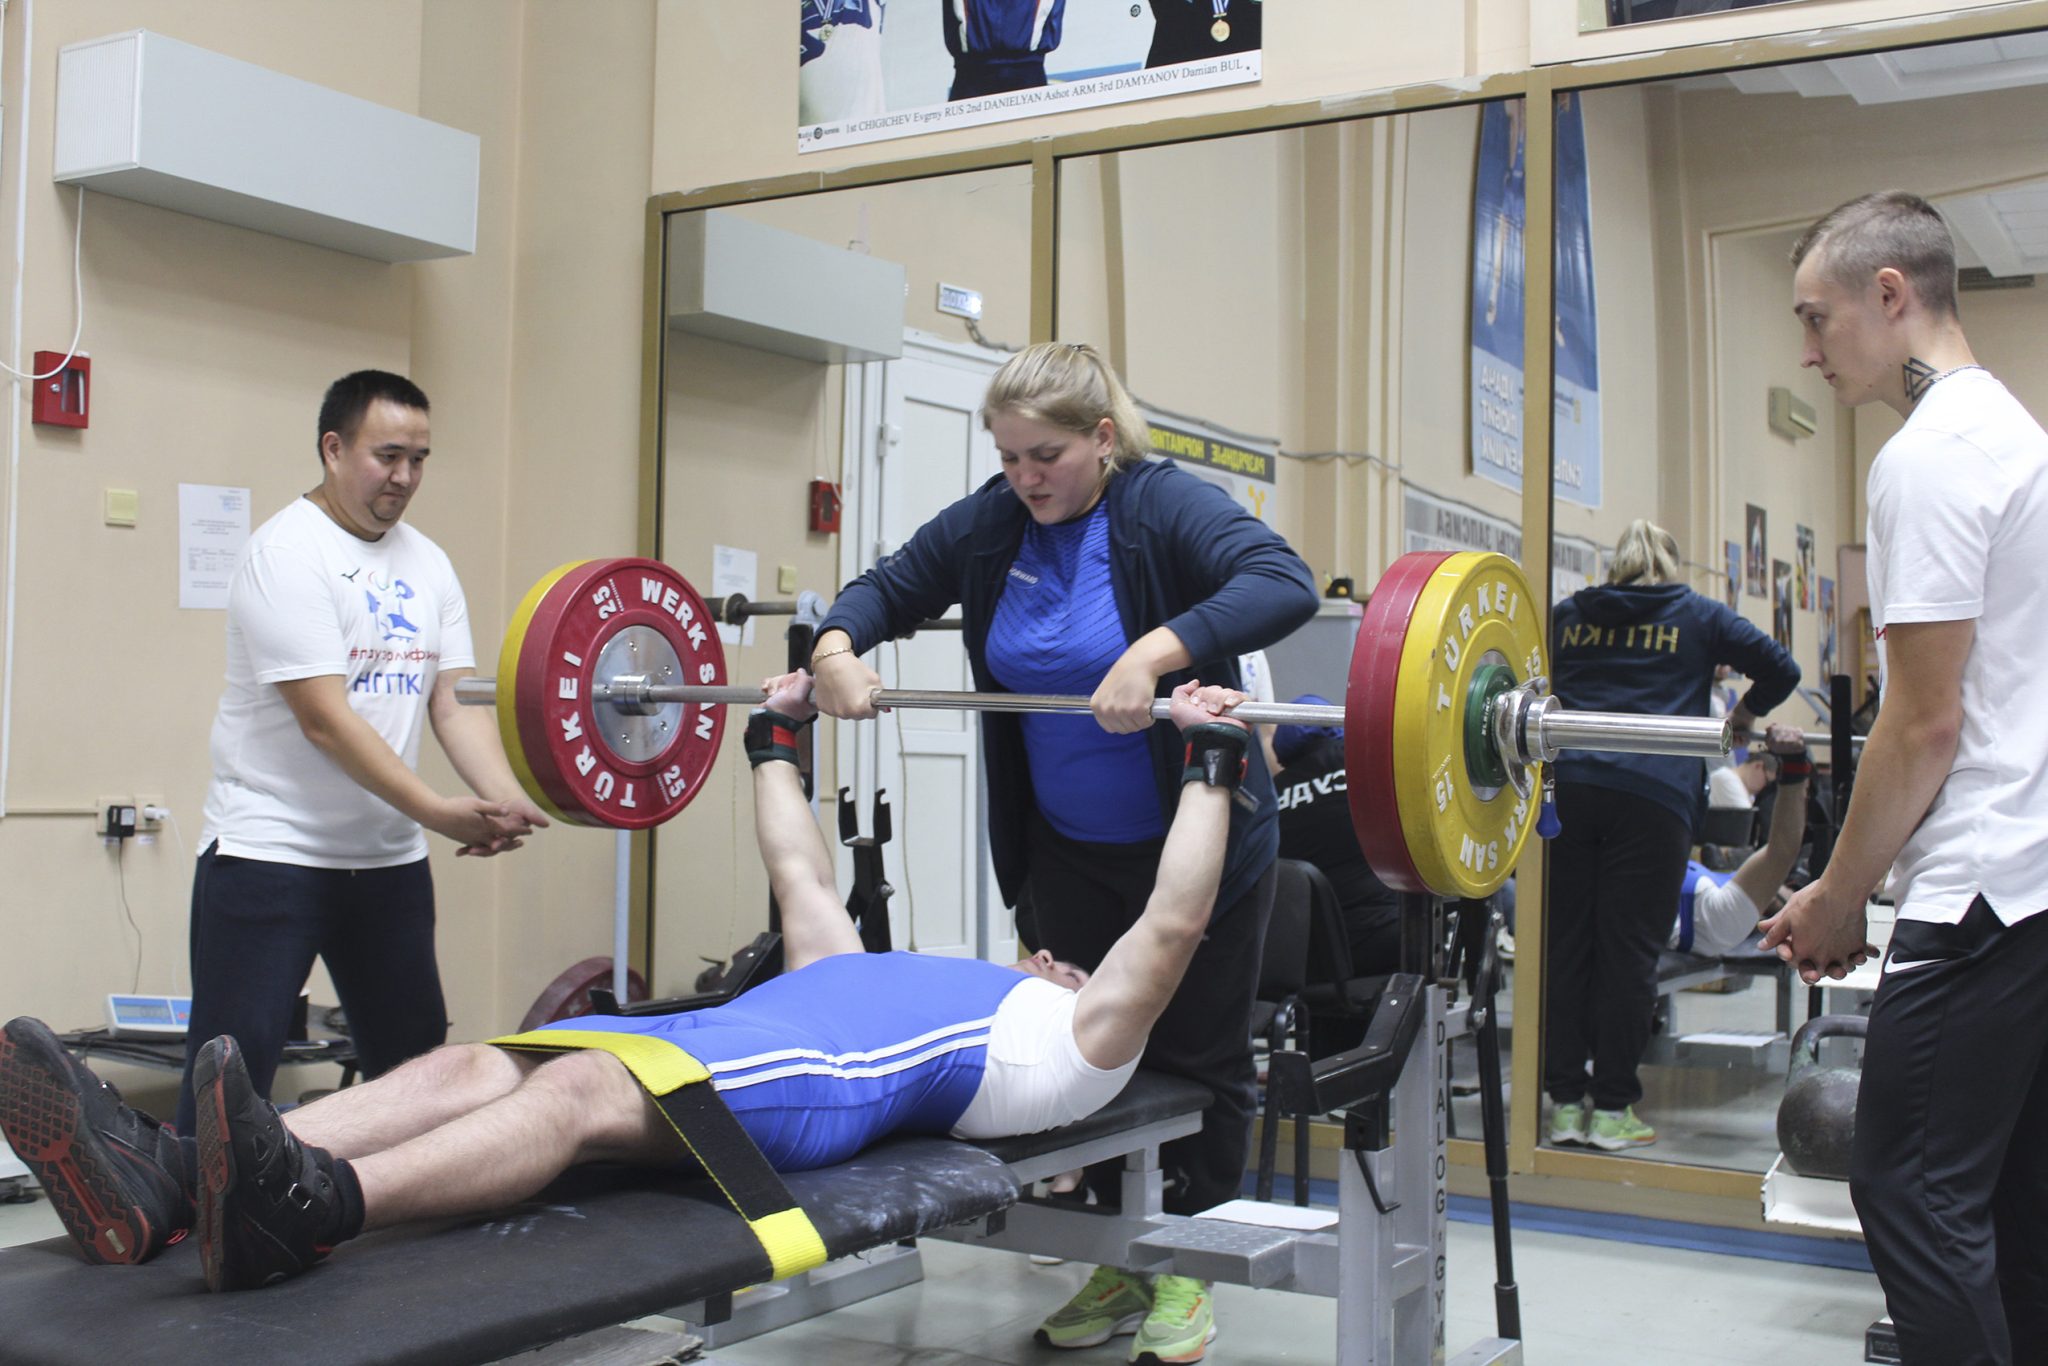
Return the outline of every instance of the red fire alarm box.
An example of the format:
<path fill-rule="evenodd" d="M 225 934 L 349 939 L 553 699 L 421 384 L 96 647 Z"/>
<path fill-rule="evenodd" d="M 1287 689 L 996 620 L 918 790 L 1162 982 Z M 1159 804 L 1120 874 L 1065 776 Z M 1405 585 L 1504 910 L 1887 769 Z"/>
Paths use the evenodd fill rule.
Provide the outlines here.
<path fill-rule="evenodd" d="M 822 479 L 815 479 L 810 483 L 809 530 L 813 532 L 836 533 L 840 530 L 842 499 L 839 485 Z"/>
<path fill-rule="evenodd" d="M 32 421 L 37 424 L 84 428 L 88 426 L 90 375 L 90 360 L 83 355 L 73 356 L 66 364 L 64 353 L 37 350 L 34 354 L 31 374 L 50 376 L 33 382 L 32 389 Z"/>

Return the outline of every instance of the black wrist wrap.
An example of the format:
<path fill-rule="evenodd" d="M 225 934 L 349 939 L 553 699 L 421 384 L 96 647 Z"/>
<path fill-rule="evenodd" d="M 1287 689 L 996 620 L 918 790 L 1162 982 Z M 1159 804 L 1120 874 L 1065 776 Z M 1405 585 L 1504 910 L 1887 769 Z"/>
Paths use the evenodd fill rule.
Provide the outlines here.
<path fill-rule="evenodd" d="M 765 709 L 758 709 L 750 713 L 744 735 L 744 745 L 751 766 L 757 767 L 766 762 L 781 760 L 795 765 L 800 762 L 795 736 L 810 721 L 798 722 L 780 713 Z"/>
<path fill-rule="evenodd" d="M 1779 785 L 1804 782 L 1811 778 L 1814 766 L 1810 758 L 1804 754 L 1779 756 L 1779 771 L 1777 781 Z"/>
<path fill-rule="evenodd" d="M 1240 725 L 1223 722 L 1208 722 L 1188 728 L 1182 735 L 1186 743 L 1183 785 L 1198 780 L 1210 786 L 1233 790 L 1240 786 L 1248 769 L 1247 750 L 1250 732 Z"/>

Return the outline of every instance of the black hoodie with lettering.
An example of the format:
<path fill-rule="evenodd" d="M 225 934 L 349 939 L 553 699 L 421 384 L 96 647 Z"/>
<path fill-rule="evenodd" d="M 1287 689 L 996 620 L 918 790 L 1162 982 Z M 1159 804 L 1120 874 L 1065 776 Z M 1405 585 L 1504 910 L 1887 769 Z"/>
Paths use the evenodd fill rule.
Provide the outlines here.
<path fill-rule="evenodd" d="M 1788 652 L 1752 623 L 1724 605 L 1678 583 L 1589 586 L 1559 603 L 1552 614 L 1552 688 L 1566 709 L 1706 717 L 1714 667 L 1725 663 L 1753 681 L 1742 705 L 1760 718 L 1788 698 L 1800 680 L 1800 669 Z M 1699 758 L 1568 751 L 1554 765 L 1557 782 L 1588 783 L 1653 800 L 1696 829 L 1704 801 L 1704 765 Z"/>

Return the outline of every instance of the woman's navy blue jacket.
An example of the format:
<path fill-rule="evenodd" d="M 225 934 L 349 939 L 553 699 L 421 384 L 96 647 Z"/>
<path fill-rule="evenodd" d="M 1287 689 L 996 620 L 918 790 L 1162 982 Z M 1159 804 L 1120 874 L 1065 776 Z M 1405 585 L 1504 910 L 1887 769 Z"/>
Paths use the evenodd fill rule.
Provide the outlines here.
<path fill-rule="evenodd" d="M 1191 678 L 1238 686 L 1237 655 L 1275 643 L 1315 614 L 1318 595 L 1306 564 L 1287 543 L 1218 488 L 1166 462 L 1145 461 L 1121 472 L 1108 484 L 1111 583 L 1128 640 L 1164 625 L 1183 641 L 1195 665 L 1160 679 L 1160 696 Z M 995 608 L 1029 520 L 1029 512 L 1000 475 L 930 519 L 908 542 L 844 588 L 818 631 L 845 630 L 860 654 L 959 604 L 976 691 L 1007 692 L 989 673 L 985 647 Z M 991 854 L 1002 895 L 1014 906 L 1026 873 L 1025 828 L 1033 800 L 1020 719 L 1015 713 L 984 712 L 981 716 Z M 1230 906 L 1247 892 L 1277 854 L 1277 812 L 1270 776 L 1253 745 L 1249 775 L 1232 811 L 1229 845 L 1216 907 Z M 1171 722 L 1159 721 L 1148 736 L 1163 813 L 1176 809 L 1185 750 Z"/>
<path fill-rule="evenodd" d="M 1564 708 L 1675 716 L 1707 716 L 1714 667 L 1726 663 L 1752 680 L 1742 705 L 1759 717 L 1782 703 L 1800 682 L 1800 669 L 1786 650 L 1738 613 L 1680 583 L 1600 585 L 1581 590 L 1557 605 L 1553 614 L 1552 687 Z M 1557 781 L 1586 783 L 1626 792 L 1658 803 L 1695 829 L 1704 808 L 1704 765 L 1699 758 L 1566 751 L 1553 765 Z"/>

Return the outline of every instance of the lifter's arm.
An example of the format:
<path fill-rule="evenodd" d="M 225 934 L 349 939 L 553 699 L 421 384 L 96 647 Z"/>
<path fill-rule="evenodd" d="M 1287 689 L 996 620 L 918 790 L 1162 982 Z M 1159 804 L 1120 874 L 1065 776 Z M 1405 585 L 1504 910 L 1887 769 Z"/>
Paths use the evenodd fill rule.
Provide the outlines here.
<path fill-rule="evenodd" d="M 1080 1051 L 1089 1065 L 1106 1069 L 1122 1066 L 1143 1051 L 1150 1031 L 1178 987 L 1207 930 L 1219 885 L 1229 831 L 1229 813 L 1235 790 L 1192 781 L 1182 788 L 1176 812 L 1162 849 L 1157 880 L 1141 918 L 1116 941 L 1078 995 L 1073 1028 Z M 1182 728 L 1223 719 L 1222 713 L 1245 699 L 1241 692 L 1189 683 L 1174 691 L 1173 720 Z"/>
<path fill-rule="evenodd" d="M 1745 859 L 1731 879 L 1757 908 L 1768 908 L 1795 864 L 1803 841 L 1807 822 L 1808 782 L 1804 773 L 1796 777 L 1784 767 L 1788 761 L 1806 761 L 1804 735 L 1794 728 L 1773 723 L 1768 727 L 1767 742 L 1771 753 L 1778 755 L 1782 773 L 1766 843 Z"/>
<path fill-rule="evenodd" d="M 864 946 L 841 901 L 830 852 L 804 793 L 796 765 L 772 758 L 754 767 L 755 820 L 758 845 L 781 916 L 786 970 L 793 971 L 823 957 L 864 951 Z M 809 697 L 812 679 L 800 671 L 769 680 L 764 686 L 767 710 L 801 726 L 816 714 Z"/>

